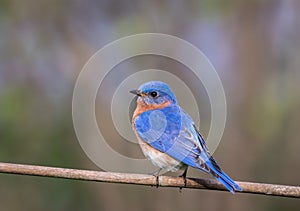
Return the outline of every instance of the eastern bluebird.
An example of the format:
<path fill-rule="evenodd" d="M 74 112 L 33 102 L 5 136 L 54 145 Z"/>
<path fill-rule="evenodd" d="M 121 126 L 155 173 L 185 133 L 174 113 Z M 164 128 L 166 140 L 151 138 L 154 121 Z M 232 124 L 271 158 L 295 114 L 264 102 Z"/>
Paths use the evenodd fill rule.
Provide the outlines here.
<path fill-rule="evenodd" d="M 170 87 L 165 83 L 158 81 L 150 81 L 140 86 L 138 90 L 130 91 L 137 96 L 137 106 L 132 118 L 132 126 L 144 154 L 147 158 L 151 160 L 154 165 L 160 167 L 156 176 L 157 180 L 160 169 L 174 172 L 180 170 L 184 170 L 183 177 L 185 182 L 187 170 L 189 166 L 201 170 L 210 174 L 223 184 L 233 194 L 235 190 L 242 191 L 241 187 L 235 183 L 232 179 L 223 172 L 209 152 L 204 139 L 196 128 L 192 119 L 177 103 L 176 98 Z"/>

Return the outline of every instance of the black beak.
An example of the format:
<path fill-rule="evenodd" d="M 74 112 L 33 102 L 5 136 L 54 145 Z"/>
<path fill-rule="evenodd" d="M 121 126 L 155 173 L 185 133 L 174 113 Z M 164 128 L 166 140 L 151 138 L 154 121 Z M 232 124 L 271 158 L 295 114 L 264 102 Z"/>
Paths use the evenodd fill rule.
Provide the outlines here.
<path fill-rule="evenodd" d="M 138 90 L 134 90 L 130 91 L 130 93 L 134 94 L 138 96 L 142 96 L 142 93 Z"/>

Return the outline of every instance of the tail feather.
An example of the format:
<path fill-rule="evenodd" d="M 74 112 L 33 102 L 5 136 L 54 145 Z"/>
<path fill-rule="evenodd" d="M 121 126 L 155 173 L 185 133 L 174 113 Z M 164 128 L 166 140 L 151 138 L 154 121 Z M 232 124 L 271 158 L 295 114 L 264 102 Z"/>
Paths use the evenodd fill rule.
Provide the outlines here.
<path fill-rule="evenodd" d="M 235 193 L 235 192 L 234 188 L 221 177 L 217 178 L 216 179 L 220 182 L 233 194 Z"/>
<path fill-rule="evenodd" d="M 224 172 L 219 168 L 215 168 L 215 167 L 209 160 L 207 163 L 210 168 L 212 175 L 226 187 L 231 193 L 235 193 L 235 190 L 240 191 L 242 191 L 242 188 L 237 184 Z"/>

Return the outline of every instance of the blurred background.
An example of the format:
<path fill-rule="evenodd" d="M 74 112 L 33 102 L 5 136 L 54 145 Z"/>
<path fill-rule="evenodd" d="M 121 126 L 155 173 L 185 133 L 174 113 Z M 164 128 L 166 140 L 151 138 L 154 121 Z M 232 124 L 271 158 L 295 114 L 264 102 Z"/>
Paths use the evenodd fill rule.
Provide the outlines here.
<path fill-rule="evenodd" d="M 221 166 L 235 180 L 296 185 L 300 185 L 300 151 L 300 94 L 299 90 L 300 78 L 300 26 L 300 0 L 248 0 L 162 1 L 151 1 L 86 0 L 55 0 L 33 1 L 0 0 L 0 161 L 84 169 L 101 170 L 89 160 L 79 145 L 73 128 L 71 107 L 73 90 L 77 76 L 85 63 L 94 53 L 106 44 L 116 39 L 136 33 L 153 32 L 170 34 L 189 41 L 203 51 L 214 65 L 223 83 L 226 94 L 228 110 L 227 123 L 222 141 L 214 156 Z M 299 200 L 284 198 L 244 194 L 233 195 L 227 192 L 184 189 L 181 193 L 176 189 L 111 184 L 0 174 L 0 210 L 197 210 L 299 210 L 300 206 Z M 201 132 L 206 136 L 209 123 L 209 116 L 202 112 L 210 108 L 206 98 L 200 110 L 202 127 Z M 138 146 L 122 151 L 117 138 L 112 138 L 110 144 L 124 154 L 130 153 L 142 158 L 142 154 Z M 154 59 L 145 57 L 132 63 L 162 64 Z M 109 81 L 118 81 L 113 74 L 108 76 L 106 89 L 109 89 Z M 190 175 L 203 177 L 207 175 L 191 171 Z M 110 137 L 114 137 L 109 128 L 105 129 Z M 99 101 L 97 108 L 101 107 L 102 97 Z M 104 117 L 100 116 L 97 121 L 102 121 Z"/>

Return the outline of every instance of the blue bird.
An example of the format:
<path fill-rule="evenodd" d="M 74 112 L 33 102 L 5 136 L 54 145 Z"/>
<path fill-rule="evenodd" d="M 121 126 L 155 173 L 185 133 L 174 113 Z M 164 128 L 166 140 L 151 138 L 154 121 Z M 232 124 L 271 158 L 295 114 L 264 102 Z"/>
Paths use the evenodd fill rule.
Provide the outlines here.
<path fill-rule="evenodd" d="M 189 166 L 203 171 L 210 174 L 225 186 L 230 192 L 235 193 L 235 190 L 242 191 L 242 188 L 223 172 L 213 157 L 211 156 L 204 139 L 196 128 L 192 119 L 177 103 L 176 97 L 169 86 L 165 83 L 158 81 L 151 81 L 141 85 L 138 90 L 129 91 L 137 96 L 137 105 L 132 118 L 132 126 L 144 154 L 154 165 L 160 167 L 156 175 L 158 186 L 158 179 L 159 171 L 163 169 L 174 172 L 180 170 L 184 170 L 182 176 L 186 183 L 186 174 Z"/>

